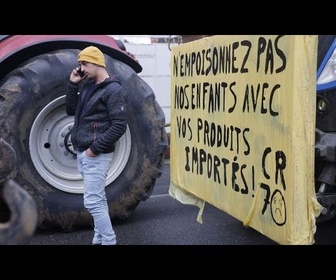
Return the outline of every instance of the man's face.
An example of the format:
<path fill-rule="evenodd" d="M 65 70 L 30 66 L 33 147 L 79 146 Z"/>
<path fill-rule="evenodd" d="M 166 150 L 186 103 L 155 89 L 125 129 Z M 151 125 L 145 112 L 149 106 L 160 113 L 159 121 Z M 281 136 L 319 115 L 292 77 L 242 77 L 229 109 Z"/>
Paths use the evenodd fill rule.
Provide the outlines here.
<path fill-rule="evenodd" d="M 89 62 L 84 61 L 80 61 L 79 64 L 81 68 L 82 72 L 83 71 L 87 78 L 92 78 L 94 79 L 96 77 L 98 68 L 100 68 L 97 65 Z"/>

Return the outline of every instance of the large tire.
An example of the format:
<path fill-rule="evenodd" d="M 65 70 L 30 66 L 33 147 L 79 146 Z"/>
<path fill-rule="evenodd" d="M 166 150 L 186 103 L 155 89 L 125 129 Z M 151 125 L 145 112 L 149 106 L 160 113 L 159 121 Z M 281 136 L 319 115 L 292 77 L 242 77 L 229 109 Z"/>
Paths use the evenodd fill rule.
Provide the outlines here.
<path fill-rule="evenodd" d="M 72 230 L 75 226 L 92 225 L 92 219 L 83 205 L 83 191 L 82 180 L 77 169 L 76 156 L 72 148 L 69 133 L 73 123 L 73 117 L 67 116 L 65 110 L 65 93 L 70 73 L 77 64 L 77 55 L 79 50 L 68 49 L 42 55 L 31 59 L 10 73 L 0 84 L 0 136 L 11 144 L 16 153 L 16 165 L 12 174 L 13 179 L 20 184 L 32 195 L 36 202 L 38 211 L 38 227 L 42 228 L 59 227 L 67 231 Z M 164 153 L 168 144 L 165 128 L 165 118 L 152 90 L 129 66 L 106 55 L 106 63 L 108 71 L 119 78 L 129 94 L 129 101 L 128 128 L 126 132 L 117 143 L 112 165 L 108 175 L 106 191 L 111 218 L 122 220 L 128 218 L 134 211 L 140 202 L 149 198 L 153 190 L 156 180 L 161 175 L 164 159 Z"/>
<path fill-rule="evenodd" d="M 316 111 L 316 126 L 317 130 L 315 136 L 315 140 L 318 148 L 317 150 L 318 152 L 323 146 L 326 150 L 327 148 L 331 151 L 331 147 L 332 143 L 329 137 L 329 140 L 323 136 L 326 133 L 336 133 L 336 110 L 333 108 L 336 108 L 336 89 L 329 89 L 317 92 Z M 334 35 L 318 35 L 317 70 L 318 71 L 330 48 L 336 36 Z M 317 192 L 320 187 L 320 176 L 326 166 L 330 166 L 330 162 L 326 161 L 324 157 L 320 158 L 319 153 L 315 153 L 315 181 L 316 183 L 315 188 Z M 334 177 L 335 170 L 332 174 L 330 171 L 326 174 L 330 181 L 335 181 Z M 320 110 L 320 103 L 328 105 L 325 110 Z"/>

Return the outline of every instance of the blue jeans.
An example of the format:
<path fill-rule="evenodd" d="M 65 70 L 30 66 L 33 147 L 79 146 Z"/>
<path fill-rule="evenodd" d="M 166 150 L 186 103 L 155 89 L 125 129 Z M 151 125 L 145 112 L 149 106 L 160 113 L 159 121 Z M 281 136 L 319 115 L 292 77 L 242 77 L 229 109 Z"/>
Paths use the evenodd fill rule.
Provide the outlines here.
<path fill-rule="evenodd" d="M 116 245 L 116 235 L 113 229 L 111 220 L 109 214 L 109 210 L 105 191 L 106 179 L 107 175 L 112 159 L 113 153 L 101 154 L 95 157 L 89 157 L 85 155 L 85 151 L 77 153 L 77 161 L 78 169 L 83 178 L 84 186 L 84 205 L 85 207 L 93 217 L 94 225 L 94 235 L 92 243 L 106 245 Z"/>

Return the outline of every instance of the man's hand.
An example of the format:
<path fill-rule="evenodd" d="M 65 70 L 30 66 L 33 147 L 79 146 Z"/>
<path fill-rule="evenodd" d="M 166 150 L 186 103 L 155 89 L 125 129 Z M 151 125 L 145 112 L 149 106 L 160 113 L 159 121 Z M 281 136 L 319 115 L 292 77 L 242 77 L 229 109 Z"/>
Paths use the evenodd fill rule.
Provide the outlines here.
<path fill-rule="evenodd" d="M 86 151 L 86 153 L 85 153 L 87 157 L 95 157 L 98 155 L 96 155 L 92 152 L 90 148 L 89 147 Z"/>

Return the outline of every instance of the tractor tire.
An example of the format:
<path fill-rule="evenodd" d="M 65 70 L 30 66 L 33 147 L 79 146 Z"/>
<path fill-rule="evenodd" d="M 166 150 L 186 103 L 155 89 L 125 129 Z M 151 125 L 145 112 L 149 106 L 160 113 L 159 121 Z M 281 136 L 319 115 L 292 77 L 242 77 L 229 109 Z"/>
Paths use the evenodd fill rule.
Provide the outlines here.
<path fill-rule="evenodd" d="M 15 167 L 9 176 L 30 193 L 36 202 L 38 213 L 37 228 L 60 228 L 66 231 L 70 231 L 79 226 L 92 225 L 92 218 L 83 205 L 83 188 L 82 179 L 77 169 L 76 153 L 72 148 L 69 135 L 73 124 L 73 117 L 66 114 L 65 109 L 65 96 L 70 73 L 77 65 L 77 55 L 80 50 L 72 49 L 66 49 L 44 54 L 30 59 L 8 74 L 0 84 L 0 136 L 11 145 L 16 152 Z M 165 117 L 162 109 L 157 102 L 154 92 L 136 73 L 131 67 L 109 56 L 105 56 L 107 70 L 111 74 L 117 76 L 129 95 L 128 127 L 126 133 L 117 141 L 111 168 L 107 176 L 106 193 L 111 219 L 123 220 L 130 217 L 140 202 L 149 198 L 153 190 L 157 178 L 161 176 L 164 162 L 164 153 L 168 145 L 168 139 L 165 129 Z"/>

